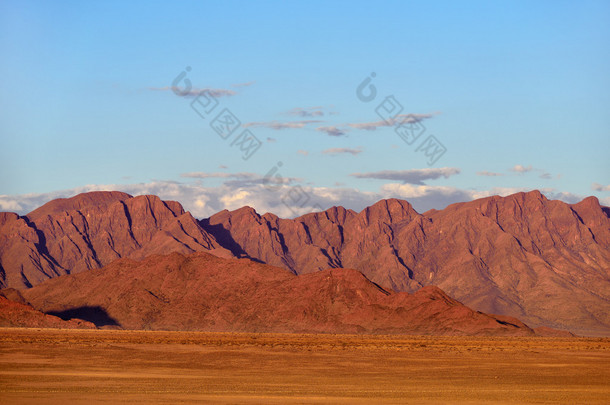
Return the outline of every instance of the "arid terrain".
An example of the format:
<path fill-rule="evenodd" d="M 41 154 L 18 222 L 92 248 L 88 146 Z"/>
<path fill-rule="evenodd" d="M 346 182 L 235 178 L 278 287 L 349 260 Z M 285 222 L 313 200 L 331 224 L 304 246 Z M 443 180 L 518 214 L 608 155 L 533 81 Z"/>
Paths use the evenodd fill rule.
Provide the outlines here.
<path fill-rule="evenodd" d="M 178 203 L 145 196 L 98 192 L 52 201 L 27 215 L 0 213 L 0 403 L 265 403 L 404 403 L 457 404 L 504 403 L 607 403 L 610 393 L 609 282 L 610 211 L 591 198 L 574 205 L 548 199 L 537 192 L 487 198 L 419 214 L 404 200 L 383 200 L 358 213 L 338 207 L 292 219 L 281 219 L 269 213 L 262 215 L 247 207 L 198 221 Z"/>
<path fill-rule="evenodd" d="M 242 258 L 269 265 L 302 276 L 330 269 L 353 269 L 359 271 L 371 282 L 388 291 L 415 293 L 425 286 L 437 286 L 447 295 L 475 311 L 517 318 L 532 328 L 549 327 L 586 336 L 610 336 L 610 208 L 601 205 L 594 196 L 575 204 L 548 199 L 537 190 L 503 197 L 496 196 L 451 205 L 442 210 L 431 210 L 420 214 L 406 201 L 394 199 L 381 200 L 359 212 L 337 207 L 291 219 L 284 219 L 270 213 L 260 215 L 250 206 L 218 213 L 199 222 L 176 201 L 164 201 L 155 196 L 132 196 L 119 192 L 90 192 L 66 199 L 53 200 L 24 216 L 6 212 L 0 214 L 0 288 L 28 289 L 42 285 L 41 290 L 51 291 L 45 281 L 109 266 L 118 259 L 146 260 L 157 255 L 205 253 L 228 259 Z M 168 300 L 149 289 L 143 296 L 148 302 L 155 293 L 160 304 Z M 43 300 L 30 291 L 30 302 Z M 42 305 L 33 305 L 36 309 L 45 310 Z M 59 289 L 54 294 L 64 296 Z"/>
<path fill-rule="evenodd" d="M 417 334 L 499 336 L 532 336 L 566 332 L 532 329 L 515 318 L 477 312 L 450 298 L 441 290 L 432 286 L 424 287 L 414 294 L 389 292 L 372 283 L 356 270 L 334 269 L 298 276 L 288 271 L 245 259 L 224 259 L 201 252 L 185 256 L 179 253 L 163 256 L 151 256 L 143 261 L 120 259 L 103 268 L 55 278 L 27 290 L 1 290 L 0 294 L 21 302 L 0 301 L 0 326 L 23 327 L 45 327 L 44 321 L 51 321 L 50 314 L 87 328 L 90 321 L 97 326 L 131 330 L 159 330 L 220 332 Z M 25 312 L 40 323 L 23 322 Z M 54 323 L 46 327 L 66 327 Z"/>
<path fill-rule="evenodd" d="M 454 404 L 497 403 L 594 403 L 605 404 L 610 396 L 610 338 L 528 338 L 398 336 L 394 335 L 258 334 L 140 331 L 31 329 L 0 329 L 0 402 L 8 404 L 43 403 L 55 404 L 74 403 L 261 403 L 272 404 L 295 403 L 450 403 Z"/>

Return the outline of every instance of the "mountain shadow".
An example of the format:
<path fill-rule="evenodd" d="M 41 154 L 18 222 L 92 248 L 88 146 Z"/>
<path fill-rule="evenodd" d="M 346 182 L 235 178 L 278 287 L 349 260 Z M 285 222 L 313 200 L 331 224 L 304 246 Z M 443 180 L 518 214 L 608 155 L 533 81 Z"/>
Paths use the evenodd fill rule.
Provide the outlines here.
<path fill-rule="evenodd" d="M 213 235 L 221 246 L 228 250 L 235 256 L 241 258 L 247 258 L 262 263 L 263 261 L 249 256 L 243 249 L 241 245 L 235 241 L 230 231 L 224 228 L 222 224 L 216 224 L 214 225 L 210 224 L 210 217 L 199 221 L 198 224 L 207 232 Z"/>
<path fill-rule="evenodd" d="M 75 318 L 94 323 L 97 327 L 106 326 L 120 326 L 120 324 L 105 311 L 102 307 L 96 306 L 82 306 L 60 311 L 53 311 L 45 312 L 49 315 L 53 315 L 67 321 Z"/>

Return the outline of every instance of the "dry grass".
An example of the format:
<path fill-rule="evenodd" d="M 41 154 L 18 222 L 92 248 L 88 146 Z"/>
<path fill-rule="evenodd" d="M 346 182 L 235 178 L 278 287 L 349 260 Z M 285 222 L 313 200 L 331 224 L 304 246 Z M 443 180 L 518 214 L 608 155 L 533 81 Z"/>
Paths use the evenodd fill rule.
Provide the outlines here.
<path fill-rule="evenodd" d="M 205 333 L 85 330 L 0 329 L 0 403 L 118 403 L 261 403 L 272 404 L 295 403 L 464 403 L 606 403 L 610 397 L 610 339 L 592 338 L 485 338 L 437 337 Z"/>

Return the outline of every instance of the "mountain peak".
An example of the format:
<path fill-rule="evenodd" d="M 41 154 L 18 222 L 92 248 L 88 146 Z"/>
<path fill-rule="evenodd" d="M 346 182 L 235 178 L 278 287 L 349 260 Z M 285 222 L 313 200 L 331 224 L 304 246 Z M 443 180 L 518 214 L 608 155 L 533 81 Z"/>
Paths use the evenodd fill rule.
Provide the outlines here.
<path fill-rule="evenodd" d="M 0 217 L 2 232 L 0 236 L 0 270 L 0 285 L 19 288 L 30 287 L 58 275 L 80 272 L 101 267 L 121 257 L 142 258 L 155 253 L 208 251 L 221 256 L 233 256 L 228 250 L 220 246 L 214 237 L 201 228 L 195 219 L 176 202 L 166 202 L 153 195 L 132 196 L 119 192 L 92 192 L 77 195 L 71 198 L 54 200 L 35 210 L 23 219 L 6 214 Z M 21 238 L 4 238 L 5 235 L 19 235 Z"/>
<path fill-rule="evenodd" d="M 360 216 L 365 219 L 366 223 L 376 222 L 383 221 L 381 222 L 392 223 L 404 220 L 409 220 L 419 215 L 412 206 L 411 204 L 404 200 L 392 198 L 378 201 L 378 202 L 366 208 L 358 214 Z"/>
<path fill-rule="evenodd" d="M 572 206 L 577 206 L 579 207 L 591 209 L 598 210 L 602 208 L 598 198 L 594 196 L 588 196 L 579 202 L 575 204 L 572 204 Z"/>
<path fill-rule="evenodd" d="M 517 197 L 527 202 L 542 202 L 544 203 L 549 201 L 544 194 L 542 194 L 539 190 L 535 189 L 528 192 L 523 192 L 517 193 L 507 197 L 508 198 L 512 197 L 516 199 Z"/>
<path fill-rule="evenodd" d="M 61 198 L 53 200 L 45 204 L 26 215 L 30 220 L 34 220 L 43 216 L 50 215 L 65 211 L 81 209 L 85 207 L 103 207 L 117 201 L 123 201 L 133 197 L 129 194 L 117 191 L 94 191 L 92 192 L 82 193 L 70 198 Z"/>

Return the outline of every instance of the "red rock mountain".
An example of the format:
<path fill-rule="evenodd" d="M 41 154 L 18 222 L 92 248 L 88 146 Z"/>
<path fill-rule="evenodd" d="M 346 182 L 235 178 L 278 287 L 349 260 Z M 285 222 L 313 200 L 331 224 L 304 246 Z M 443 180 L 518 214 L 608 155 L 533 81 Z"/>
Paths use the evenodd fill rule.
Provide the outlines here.
<path fill-rule="evenodd" d="M 233 252 L 290 270 L 296 274 L 306 274 L 330 267 L 347 267 L 359 270 L 369 279 L 385 288 L 410 292 L 426 285 L 437 285 L 450 295 L 476 310 L 514 316 L 534 326 L 545 325 L 587 334 L 610 334 L 610 221 L 608 208 L 600 206 L 596 198 L 590 197 L 575 205 L 548 199 L 537 191 L 503 197 L 492 197 L 452 205 L 441 211 L 432 210 L 420 215 L 407 202 L 393 199 L 381 201 L 359 213 L 339 207 L 293 219 L 281 219 L 271 214 L 260 215 L 248 207 L 229 212 L 223 211 L 201 222 L 202 226 Z"/>
<path fill-rule="evenodd" d="M 285 270 L 245 259 L 224 259 L 204 253 L 194 253 L 187 256 L 174 253 L 166 256 L 151 256 L 142 261 L 121 259 L 101 269 L 56 278 L 21 292 L 24 298 L 36 308 L 66 318 L 79 317 L 90 320 L 99 325 L 113 325 L 129 329 L 272 332 L 393 333 L 524 336 L 535 335 L 534 331 L 515 318 L 489 315 L 471 310 L 435 287 L 425 287 L 413 294 L 387 292 L 369 281 L 358 270 L 332 269 L 301 276 L 297 276 Z"/>
<path fill-rule="evenodd" d="M 36 285 L 47 279 L 64 274 L 75 273 L 94 268 L 99 268 L 121 257 L 142 258 L 155 253 L 206 251 L 231 258 L 231 253 L 219 245 L 214 238 L 202 229 L 197 222 L 178 202 L 162 201 L 157 196 L 143 196 L 135 197 L 119 192 L 93 192 L 79 195 L 72 198 L 54 200 L 23 217 L 13 213 L 0 213 L 0 286 L 22 288 Z"/>
<path fill-rule="evenodd" d="M 293 219 L 282 219 L 272 214 L 260 215 L 250 208 L 222 212 L 198 222 L 176 202 L 165 202 L 153 196 L 132 197 L 124 193 L 110 192 L 90 193 L 51 202 L 23 217 L 10 213 L 0 213 L 0 282 L 3 287 L 26 288 L 58 275 L 97 268 L 123 257 L 138 259 L 154 254 L 208 252 L 216 255 L 245 257 L 289 270 L 295 274 L 303 275 L 330 268 L 354 268 L 386 290 L 413 292 L 424 286 L 435 285 L 474 310 L 517 317 L 532 326 L 549 326 L 589 335 L 610 335 L 610 208 L 600 206 L 596 198 L 590 197 L 577 204 L 549 200 L 536 191 L 503 197 L 490 197 L 419 214 L 405 201 L 392 199 L 379 202 L 359 213 L 339 207 Z"/>

